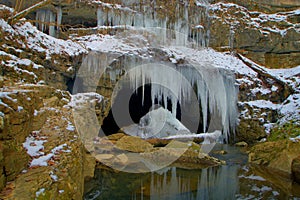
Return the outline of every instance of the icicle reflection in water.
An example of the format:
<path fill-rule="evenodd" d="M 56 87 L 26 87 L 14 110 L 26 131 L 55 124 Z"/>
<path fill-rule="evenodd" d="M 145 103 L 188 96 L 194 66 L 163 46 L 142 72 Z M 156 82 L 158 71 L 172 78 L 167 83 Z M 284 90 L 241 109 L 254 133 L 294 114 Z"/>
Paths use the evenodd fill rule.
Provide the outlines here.
<path fill-rule="evenodd" d="M 178 173 L 176 168 L 171 168 L 169 172 L 165 172 L 160 176 L 152 174 L 151 178 L 150 193 L 150 199 L 188 199 L 190 200 L 195 199 L 199 200 L 204 199 L 234 199 L 236 192 L 238 192 L 238 179 L 237 175 L 238 167 L 236 166 L 222 166 L 217 168 L 210 168 L 202 169 L 200 175 L 198 171 L 198 175 L 194 172 L 194 178 L 191 174 L 187 176 L 181 172 Z"/>
<path fill-rule="evenodd" d="M 98 171 L 98 185 L 86 195 L 86 200 L 92 199 L 93 195 L 96 191 L 101 191 L 101 194 L 94 199 L 139 199 L 162 200 L 167 199 L 178 200 L 187 199 L 185 200 L 228 199 L 235 199 L 235 196 L 239 191 L 238 166 L 221 166 L 219 167 L 210 168 L 199 170 L 188 170 L 172 167 L 163 169 L 157 172 L 133 175 L 122 172 L 118 173 L 110 173 L 104 170 Z"/>

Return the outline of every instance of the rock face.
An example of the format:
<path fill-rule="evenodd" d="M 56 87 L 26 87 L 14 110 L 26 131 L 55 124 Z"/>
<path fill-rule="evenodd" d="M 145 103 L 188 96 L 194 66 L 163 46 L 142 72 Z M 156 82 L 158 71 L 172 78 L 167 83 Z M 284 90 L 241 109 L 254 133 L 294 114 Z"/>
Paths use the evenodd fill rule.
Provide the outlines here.
<path fill-rule="evenodd" d="M 0 141 L 1 151 L 2 157 L 0 155 L 2 168 L 1 166 L 2 182 L 1 187 L 2 189 L 5 182 L 14 180 L 17 175 L 24 169 L 27 167 L 29 161 L 29 157 L 26 152 L 22 147 L 22 143 L 32 130 L 32 127 L 34 115 L 34 108 L 39 109 L 42 104 L 42 100 L 36 96 L 35 91 L 26 93 L 20 92 L 8 92 L 1 93 L 6 95 L 1 95 L 1 102 L 3 102 L 0 106 L 1 114 L 2 128 L 0 132 Z"/>
<path fill-rule="evenodd" d="M 63 53 L 57 44 L 61 42 L 66 46 L 70 45 L 61 40 L 56 40 L 38 31 L 28 23 L 22 21 L 11 26 L 2 19 L 0 31 L 1 36 L 0 55 L 1 60 L 0 73 L 0 83 L 1 87 L 0 100 L 0 199 L 82 199 L 84 176 L 93 176 L 93 170 L 87 170 L 87 167 L 93 166 L 93 159 L 86 168 L 83 164 L 87 158 L 81 141 L 73 124 L 71 108 L 67 105 L 71 98 L 69 93 L 58 89 L 67 89 L 66 80 L 72 76 L 71 67 L 68 63 L 75 54 L 71 55 L 69 49 Z M 56 53 L 50 50 L 51 43 L 55 46 Z M 37 42 L 35 47 L 30 41 Z M 84 167 L 88 172 L 84 174 Z M 57 62 L 53 60 L 60 60 L 63 62 Z"/>
<path fill-rule="evenodd" d="M 269 13 L 286 11 L 291 10 L 298 9 L 300 6 L 300 4 L 298 0 L 254 0 L 250 1 L 244 0 L 223 0 L 222 2 L 234 3 L 248 8 L 250 10 L 256 10 L 265 12 Z M 219 0 L 213 0 L 213 2 L 219 2 Z"/>
<path fill-rule="evenodd" d="M 196 37 L 204 37 L 200 42 L 202 46 L 209 46 L 219 50 L 235 50 L 258 63 L 266 66 L 272 68 L 294 67 L 300 65 L 299 38 L 299 13 L 291 11 L 300 8 L 299 1 L 295 0 L 274 0 L 270 1 L 266 0 L 262 1 L 232 0 L 222 1 L 217 0 L 211 1 L 211 5 L 207 7 L 202 4 L 197 5 L 186 2 L 187 8 L 175 2 L 166 3 L 162 1 L 157 1 L 155 5 L 147 1 L 140 5 L 140 2 L 108 1 L 111 5 L 89 1 L 65 1 L 61 3 L 63 5 L 63 14 L 62 21 L 63 25 L 90 27 L 102 26 L 103 25 L 109 26 L 124 25 L 130 26 L 134 23 L 131 18 L 134 14 L 124 7 L 128 7 L 140 14 L 147 16 L 148 11 L 152 11 L 158 19 L 166 19 L 166 27 L 161 28 L 175 29 L 178 28 L 174 22 L 188 21 L 190 27 L 185 29 L 190 31 L 183 34 L 199 35 Z M 54 3 L 43 9 L 47 9 L 56 12 L 56 7 L 59 3 Z M 97 8 L 101 9 L 103 13 L 97 17 Z M 14 1 L 5 1 L 7 4 L 14 5 Z M 31 13 L 30 18 L 35 19 L 35 13 Z M 32 4 L 36 1 L 28 1 L 27 6 Z M 140 22 L 133 21 L 137 26 L 141 26 Z M 277 14 L 270 15 L 265 13 L 277 13 Z M 124 9 L 118 9 L 121 4 Z M 113 3 L 118 3 L 118 6 L 114 6 Z M 195 16 L 200 16 L 196 20 Z M 128 20 L 123 19 L 128 18 Z"/>
<path fill-rule="evenodd" d="M 2 192 L 0 197 L 6 199 L 34 199 L 37 192 L 42 190 L 40 198 L 65 198 L 80 199 L 83 193 L 84 174 L 82 172 L 84 168 L 82 164 L 85 157 L 85 152 L 76 132 L 74 126 L 71 125 L 71 109 L 62 107 L 68 102 L 71 97 L 67 93 L 59 91 L 47 86 L 19 86 L 16 88 L 5 88 L 1 97 L 2 106 L 1 108 L 4 121 L 3 129 L 0 133 L 0 151 L 1 169 L 0 184 Z M 26 151 L 40 143 L 37 141 L 44 141 L 42 149 L 35 155 L 28 155 Z M 24 141 L 30 141 L 26 147 Z M 42 161 L 44 156 L 45 154 L 46 161 Z M 10 184 L 6 185 L 9 180 Z"/>
<path fill-rule="evenodd" d="M 297 14 L 292 12 L 280 13 L 272 15 L 256 12 L 251 12 L 243 7 L 240 7 L 233 4 L 217 4 L 211 12 L 212 19 L 210 28 L 211 36 L 210 45 L 214 48 L 220 49 L 228 47 L 238 52 L 260 64 L 272 68 L 281 68 L 294 67 L 300 64 L 298 43 L 300 36 L 298 29 L 298 22 L 294 23 L 289 20 L 298 18 Z"/>
<path fill-rule="evenodd" d="M 300 183 L 300 156 L 296 158 L 292 161 L 292 175 L 294 180 L 298 183 Z"/>

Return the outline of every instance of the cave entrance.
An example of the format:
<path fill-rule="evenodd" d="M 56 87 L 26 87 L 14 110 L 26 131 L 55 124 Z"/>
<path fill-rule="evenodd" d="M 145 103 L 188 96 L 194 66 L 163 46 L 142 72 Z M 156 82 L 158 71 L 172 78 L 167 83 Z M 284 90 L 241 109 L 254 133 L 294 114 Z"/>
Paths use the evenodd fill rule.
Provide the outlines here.
<path fill-rule="evenodd" d="M 84 92 L 84 86 L 82 78 L 74 76 L 76 77 L 72 78 L 69 78 L 66 80 L 67 90 L 68 91 L 72 94 L 80 93 Z"/>
<path fill-rule="evenodd" d="M 151 84 L 147 84 L 143 87 L 139 87 L 135 92 L 128 84 L 124 84 L 121 89 L 117 94 L 114 100 L 114 102 L 109 112 L 108 116 L 104 118 L 101 128 L 105 135 L 110 135 L 118 132 L 122 127 L 130 125 L 134 123 L 139 123 L 140 119 L 145 115 L 152 109 L 151 88 Z M 185 126 L 192 132 L 196 133 L 203 130 L 203 126 L 200 122 L 199 117 L 194 117 L 200 114 L 198 100 L 197 102 L 198 109 L 191 108 L 192 103 L 188 102 L 184 104 L 180 104 L 177 101 L 177 107 L 176 118 Z M 155 106 L 161 106 L 168 109 L 170 112 L 172 109 L 172 103 L 168 98 L 167 104 L 167 108 L 163 101 L 159 102 L 158 99 L 155 99 Z M 124 100 L 124 97 L 130 93 L 129 101 Z M 192 113 L 196 111 L 199 113 Z"/>

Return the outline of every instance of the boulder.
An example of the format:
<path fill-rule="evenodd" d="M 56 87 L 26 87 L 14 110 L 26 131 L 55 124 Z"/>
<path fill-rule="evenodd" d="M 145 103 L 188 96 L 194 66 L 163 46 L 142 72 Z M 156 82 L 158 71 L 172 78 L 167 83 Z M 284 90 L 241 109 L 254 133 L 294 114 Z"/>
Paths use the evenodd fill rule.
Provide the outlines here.
<path fill-rule="evenodd" d="M 144 140 L 138 137 L 130 136 L 123 136 L 121 139 L 116 142 L 116 147 L 122 150 L 128 151 L 131 152 L 139 153 L 143 152 L 147 152 L 153 149 L 153 147 L 151 144 Z"/>
<path fill-rule="evenodd" d="M 125 136 L 127 135 L 123 133 L 115 133 L 117 134 L 113 134 L 106 137 L 110 140 L 116 141 L 120 139 Z"/>
<path fill-rule="evenodd" d="M 171 140 L 169 139 L 168 139 L 152 138 L 151 139 L 147 139 L 146 141 L 153 145 L 155 147 L 163 147 L 169 144 Z"/>
<path fill-rule="evenodd" d="M 252 144 L 260 140 L 261 139 L 266 137 L 266 133 L 264 127 L 261 125 L 260 124 L 258 120 L 248 119 L 241 119 L 241 120 L 237 128 L 236 136 L 235 136 L 234 140 L 237 142 L 245 142 L 249 144 Z"/>
<path fill-rule="evenodd" d="M 225 164 L 225 161 L 222 161 L 216 158 L 212 157 L 205 153 L 201 152 L 201 146 L 193 142 L 186 142 L 176 141 L 172 140 L 166 147 L 160 147 L 154 148 L 154 150 L 148 153 L 141 153 L 142 157 L 153 163 L 159 166 L 168 166 L 171 164 L 178 167 L 182 168 L 193 169 L 198 169 L 210 167 Z"/>
<path fill-rule="evenodd" d="M 247 147 L 248 145 L 246 142 L 242 141 L 237 143 L 236 142 L 235 146 L 242 147 Z"/>
<path fill-rule="evenodd" d="M 109 160 L 113 158 L 115 156 L 112 154 L 99 154 L 95 155 L 96 160 L 100 162 L 102 162 L 104 160 Z"/>
<path fill-rule="evenodd" d="M 253 146 L 250 150 L 249 157 L 248 159 L 250 163 L 261 165 L 275 169 L 290 174 L 292 173 L 292 163 L 294 159 L 300 155 L 300 144 L 299 142 L 295 142 L 288 140 L 281 140 L 274 142 L 270 142 L 260 143 Z M 296 160 L 294 165 L 297 166 L 297 160 Z"/>

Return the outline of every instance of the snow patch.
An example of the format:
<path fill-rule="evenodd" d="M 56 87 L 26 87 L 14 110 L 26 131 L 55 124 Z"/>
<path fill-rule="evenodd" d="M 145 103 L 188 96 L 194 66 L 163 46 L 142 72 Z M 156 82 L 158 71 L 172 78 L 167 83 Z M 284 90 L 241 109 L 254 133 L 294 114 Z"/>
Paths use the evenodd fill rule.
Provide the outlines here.
<path fill-rule="evenodd" d="M 45 188 L 43 188 L 39 189 L 36 193 L 36 197 L 38 197 L 36 199 L 42 194 L 45 192 Z"/>
<path fill-rule="evenodd" d="M 79 93 L 72 95 L 71 96 L 71 100 L 68 104 L 68 106 L 73 107 L 71 108 L 76 108 L 81 106 L 87 103 L 101 103 L 104 97 L 101 95 L 97 93 L 91 92 L 87 93 Z"/>
<path fill-rule="evenodd" d="M 264 109 L 268 109 L 277 110 L 282 106 L 279 104 L 274 104 L 273 102 L 265 100 L 256 100 L 254 101 L 244 102 L 240 102 L 241 105 L 247 105 L 251 107 L 261 108 Z"/>
<path fill-rule="evenodd" d="M 44 148 L 43 144 L 48 141 L 46 140 L 38 140 L 34 137 L 32 136 L 28 136 L 23 144 L 23 146 L 27 151 L 28 154 L 32 157 L 40 156 L 44 155 L 44 152 L 40 151 L 44 149 Z M 38 130 L 37 133 L 39 133 Z"/>

